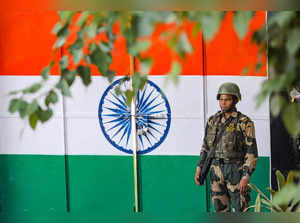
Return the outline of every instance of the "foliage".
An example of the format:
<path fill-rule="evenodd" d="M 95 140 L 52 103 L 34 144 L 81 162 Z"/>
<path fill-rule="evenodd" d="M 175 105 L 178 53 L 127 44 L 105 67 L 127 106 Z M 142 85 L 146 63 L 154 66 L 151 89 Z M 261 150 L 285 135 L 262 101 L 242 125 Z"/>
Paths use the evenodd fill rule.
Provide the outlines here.
<path fill-rule="evenodd" d="M 77 12 L 69 11 L 58 11 L 60 21 L 55 25 L 53 32 L 58 38 L 54 45 L 54 51 L 63 47 L 69 54 L 64 55 L 59 61 L 60 79 L 52 88 L 37 96 L 49 79 L 51 68 L 55 65 L 53 61 L 41 71 L 42 80 L 25 89 L 12 92 L 13 97 L 10 102 L 9 112 L 19 112 L 21 118 L 28 118 L 31 127 L 35 129 L 38 122 L 45 122 L 53 115 L 52 106 L 57 103 L 59 94 L 66 96 L 71 96 L 70 88 L 78 75 L 86 87 L 91 83 L 91 65 L 96 66 L 99 72 L 111 82 L 116 72 L 109 67 L 112 62 L 112 52 L 116 35 L 113 30 L 114 24 L 119 23 L 120 27 L 120 34 L 126 38 L 127 53 L 140 62 L 141 71 L 134 71 L 133 88 L 124 93 L 118 88 L 116 93 L 126 95 L 128 105 L 137 91 L 143 87 L 152 64 L 152 59 L 142 57 L 141 52 L 147 50 L 152 44 L 147 37 L 152 33 L 156 24 L 161 23 L 176 23 L 176 28 L 162 33 L 169 39 L 168 46 L 182 58 L 193 51 L 193 47 L 184 31 L 178 27 L 186 20 L 194 22 L 195 26 L 193 32 L 194 36 L 201 31 L 206 39 L 212 38 L 218 30 L 225 13 L 220 11 L 170 11 L 137 12 L 133 11 L 100 11 L 96 12 L 88 11 Z M 254 33 L 253 40 L 262 45 L 261 56 L 268 48 L 268 60 L 270 79 L 264 83 L 258 99 L 259 105 L 271 95 L 271 110 L 274 116 L 281 115 L 288 130 L 294 136 L 300 133 L 300 105 L 287 103 L 281 96 L 281 92 L 288 92 L 294 88 L 299 89 L 300 77 L 299 73 L 300 59 L 299 40 L 298 36 L 300 28 L 300 12 L 276 12 L 268 19 L 268 33 L 265 27 Z M 255 13 L 244 11 L 237 11 L 234 16 L 234 25 L 239 37 L 243 38 L 247 30 L 249 21 Z M 167 79 L 177 83 L 181 67 L 180 63 L 174 60 L 170 69 L 167 73 Z M 75 40 L 68 46 L 67 41 L 75 31 Z M 105 34 L 105 38 L 98 37 Z M 262 62 L 258 62 L 258 68 Z"/>
<path fill-rule="evenodd" d="M 300 134 L 300 103 L 291 103 L 287 98 L 293 90 L 300 90 L 300 41 L 299 37 L 300 33 L 300 13 L 293 11 L 285 11 L 281 12 L 277 12 L 269 13 L 267 34 L 264 30 L 260 30 L 253 36 L 258 43 L 267 38 L 269 75 L 270 79 L 263 84 L 262 88 L 257 101 L 259 105 L 270 96 L 270 106 L 272 115 L 276 117 L 280 115 L 289 133 L 295 137 Z"/>
<path fill-rule="evenodd" d="M 271 192 L 272 200 L 254 185 L 253 184 L 249 184 L 250 187 L 257 192 L 257 197 L 254 205 L 249 207 L 246 211 L 250 208 L 253 208 L 255 212 L 261 212 L 263 207 L 274 212 L 300 212 L 300 184 L 296 184 L 295 181 L 296 178 L 300 179 L 300 172 L 290 171 L 286 179 L 281 172 L 277 169 L 276 174 L 278 188 L 277 192 L 270 188 L 266 188 Z"/>

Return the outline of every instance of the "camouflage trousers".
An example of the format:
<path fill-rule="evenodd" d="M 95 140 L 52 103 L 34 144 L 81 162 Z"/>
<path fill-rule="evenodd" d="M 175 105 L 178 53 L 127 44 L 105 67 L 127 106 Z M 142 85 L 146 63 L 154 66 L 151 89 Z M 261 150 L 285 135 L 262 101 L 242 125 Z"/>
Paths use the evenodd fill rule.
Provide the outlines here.
<path fill-rule="evenodd" d="M 242 165 L 238 163 L 224 163 L 222 164 L 215 160 L 212 163 L 210 170 L 210 181 L 212 201 L 214 208 L 216 212 L 230 212 L 231 208 L 233 212 L 241 212 L 245 210 L 248 206 L 250 199 L 250 192 L 242 195 L 238 189 L 242 174 Z"/>

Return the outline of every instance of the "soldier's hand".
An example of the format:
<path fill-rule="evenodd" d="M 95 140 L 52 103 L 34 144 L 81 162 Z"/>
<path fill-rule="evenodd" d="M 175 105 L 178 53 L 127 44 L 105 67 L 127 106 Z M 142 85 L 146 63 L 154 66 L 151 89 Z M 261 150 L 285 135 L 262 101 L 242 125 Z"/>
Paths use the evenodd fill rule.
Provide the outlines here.
<path fill-rule="evenodd" d="M 239 185 L 239 189 L 241 194 L 246 194 L 249 190 L 249 185 L 248 187 L 249 181 L 247 178 L 242 178 Z"/>
<path fill-rule="evenodd" d="M 196 184 L 200 185 L 199 180 L 199 176 L 201 171 L 202 170 L 198 168 L 195 174 L 194 180 Z"/>

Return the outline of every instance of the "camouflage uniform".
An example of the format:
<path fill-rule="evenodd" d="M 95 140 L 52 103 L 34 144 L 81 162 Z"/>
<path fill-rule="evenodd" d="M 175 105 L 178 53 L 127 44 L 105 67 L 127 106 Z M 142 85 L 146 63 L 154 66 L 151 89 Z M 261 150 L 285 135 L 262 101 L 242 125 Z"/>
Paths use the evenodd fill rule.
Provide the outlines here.
<path fill-rule="evenodd" d="M 231 113 L 232 119 L 231 121 L 227 126 L 222 136 L 216 146 L 214 158 L 210 170 L 210 182 L 213 206 L 214 206 L 216 212 L 230 212 L 230 205 L 234 211 L 238 212 L 242 211 L 247 207 L 250 200 L 250 196 L 249 192 L 245 194 L 241 195 L 238 187 L 242 177 L 249 178 L 255 169 L 257 161 L 257 148 L 255 136 L 254 125 L 252 121 L 246 116 L 235 110 Z M 220 111 L 210 117 L 206 126 L 204 139 L 200 154 L 200 158 L 197 164 L 197 168 L 201 168 L 206 158 L 208 153 L 212 147 L 218 130 L 224 125 L 226 120 L 222 112 Z"/>

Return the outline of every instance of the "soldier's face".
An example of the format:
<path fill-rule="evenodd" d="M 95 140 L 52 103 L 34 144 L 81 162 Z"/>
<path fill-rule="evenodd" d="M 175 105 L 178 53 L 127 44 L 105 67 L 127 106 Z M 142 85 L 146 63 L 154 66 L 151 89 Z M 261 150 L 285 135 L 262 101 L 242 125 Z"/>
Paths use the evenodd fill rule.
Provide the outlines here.
<path fill-rule="evenodd" d="M 233 102 L 233 99 L 231 95 L 223 94 L 221 95 L 220 96 L 219 103 L 221 110 L 226 110 L 230 108 Z"/>

